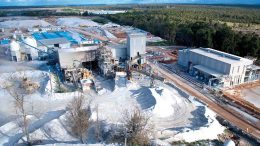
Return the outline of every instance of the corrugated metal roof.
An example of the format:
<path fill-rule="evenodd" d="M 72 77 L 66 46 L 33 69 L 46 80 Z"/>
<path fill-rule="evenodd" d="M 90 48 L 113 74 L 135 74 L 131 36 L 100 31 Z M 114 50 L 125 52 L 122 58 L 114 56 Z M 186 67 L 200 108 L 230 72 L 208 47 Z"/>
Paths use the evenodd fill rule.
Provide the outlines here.
<path fill-rule="evenodd" d="M 38 40 L 37 43 L 38 46 L 50 45 L 59 44 L 65 44 L 70 43 L 70 41 L 63 37 L 62 38 L 58 38 L 46 39 Z"/>
<path fill-rule="evenodd" d="M 130 32 L 129 31 L 128 36 L 135 37 L 146 37 L 147 34 L 142 32 Z"/>
<path fill-rule="evenodd" d="M 244 58 L 234 55 L 219 51 L 209 48 L 199 48 L 197 49 L 191 49 L 190 51 L 198 54 L 212 58 L 226 63 L 231 64 L 236 63 L 243 62 L 247 64 L 252 64 L 252 61 L 248 59 Z"/>
<path fill-rule="evenodd" d="M 100 46 L 96 45 L 94 46 L 81 47 L 73 48 L 59 49 L 58 52 L 84 52 L 97 50 L 99 47 Z"/>

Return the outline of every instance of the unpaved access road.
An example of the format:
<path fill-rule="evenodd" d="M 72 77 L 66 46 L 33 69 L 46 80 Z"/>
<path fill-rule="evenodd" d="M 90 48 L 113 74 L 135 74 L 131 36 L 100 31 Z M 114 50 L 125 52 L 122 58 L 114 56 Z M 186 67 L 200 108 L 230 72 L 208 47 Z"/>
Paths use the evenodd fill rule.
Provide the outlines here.
<path fill-rule="evenodd" d="M 215 102 L 208 97 L 204 95 L 185 82 L 182 78 L 172 73 L 170 73 L 164 69 L 158 66 L 153 63 L 148 61 L 148 64 L 155 70 L 156 70 L 162 74 L 166 79 L 171 81 L 177 85 L 179 87 L 187 92 L 191 95 L 197 98 L 206 104 L 209 108 L 215 112 L 221 117 L 228 121 L 237 127 L 243 130 L 243 132 L 244 132 L 252 136 L 258 140 L 260 140 L 260 132 L 259 121 L 256 123 L 252 123 L 250 122 L 246 119 L 238 115 L 240 115 L 240 114 L 233 110 L 230 110 L 224 106 L 219 104 L 220 103 Z"/>

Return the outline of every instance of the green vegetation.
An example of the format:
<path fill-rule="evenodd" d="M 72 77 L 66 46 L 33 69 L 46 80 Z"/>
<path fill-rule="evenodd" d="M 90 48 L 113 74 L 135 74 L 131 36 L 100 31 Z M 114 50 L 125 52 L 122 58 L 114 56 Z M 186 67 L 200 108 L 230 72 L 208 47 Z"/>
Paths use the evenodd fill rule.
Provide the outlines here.
<path fill-rule="evenodd" d="M 148 42 L 147 45 L 152 46 L 168 46 L 172 44 L 168 41 L 160 41 L 158 42 Z"/>
<path fill-rule="evenodd" d="M 0 17 L 5 17 L 6 15 L 6 13 L 2 11 L 0 11 Z"/>
<path fill-rule="evenodd" d="M 104 24 L 108 22 L 108 20 L 124 25 L 130 25 L 150 32 L 155 35 L 159 36 L 166 40 L 166 42 L 155 43 L 151 43 L 147 45 L 182 45 L 192 47 L 211 47 L 215 49 L 241 56 L 252 56 L 258 58 L 258 63 L 260 63 L 260 10 L 259 6 L 247 6 L 239 5 L 235 6 L 215 5 L 184 5 L 163 4 L 159 5 L 138 5 L 96 6 L 62 7 L 55 9 L 22 9 L 2 9 L 0 12 L 0 16 L 41 16 L 45 17 L 50 16 L 94 16 L 91 14 L 86 11 L 82 14 L 79 12 L 85 9 L 91 9 L 128 10 L 127 13 L 108 15 L 100 15 L 104 18 L 96 17 L 93 18 L 94 21 Z"/>
<path fill-rule="evenodd" d="M 69 11 L 68 9 L 64 11 L 48 10 L 10 10 L 0 11 L 0 17 L 13 16 L 37 16 L 41 17 L 54 16 L 81 16 L 81 13 L 77 11 Z"/>
<path fill-rule="evenodd" d="M 106 19 L 101 17 L 96 17 L 91 20 L 94 21 L 98 23 L 105 24 L 106 24 L 110 21 Z"/>
<path fill-rule="evenodd" d="M 185 6 L 178 6 L 161 9 L 142 9 L 130 11 L 126 13 L 111 15 L 102 15 L 110 20 L 123 25 L 130 25 L 150 32 L 167 40 L 172 44 L 193 47 L 209 47 L 241 56 L 252 56 L 260 58 L 260 39 L 258 35 L 252 32 L 246 33 L 242 33 L 238 31 L 235 31 L 224 22 L 241 23 L 252 25 L 260 25 L 260 9 L 254 8 L 249 9 L 247 8 L 230 7 L 210 6 L 197 6 L 187 5 Z"/>
<path fill-rule="evenodd" d="M 89 16 L 90 15 L 88 11 L 86 11 L 81 15 L 84 16 Z"/>
<path fill-rule="evenodd" d="M 21 15 L 24 16 L 79 16 L 82 15 L 78 12 L 74 11 L 64 11 L 58 12 L 54 10 L 34 10 L 32 11 L 22 11 Z"/>
<path fill-rule="evenodd" d="M 69 92 L 69 90 L 61 84 L 61 82 L 58 76 L 56 75 L 54 75 L 54 80 L 56 84 L 56 86 L 54 88 L 54 92 L 57 93 L 64 93 Z"/>
<path fill-rule="evenodd" d="M 80 10 L 71 8 L 65 8 L 61 10 L 64 12 L 76 13 L 80 13 Z"/>

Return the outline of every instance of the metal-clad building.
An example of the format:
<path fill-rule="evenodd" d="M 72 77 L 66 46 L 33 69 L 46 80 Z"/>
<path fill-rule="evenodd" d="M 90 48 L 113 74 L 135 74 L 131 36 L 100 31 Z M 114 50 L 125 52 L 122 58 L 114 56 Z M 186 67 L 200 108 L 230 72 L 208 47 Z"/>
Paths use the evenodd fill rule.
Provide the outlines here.
<path fill-rule="evenodd" d="M 113 58 L 118 60 L 123 59 L 127 59 L 127 49 L 125 45 L 118 44 L 116 45 L 110 45 L 106 46 L 107 48 L 111 50 L 112 54 L 112 56 Z"/>
<path fill-rule="evenodd" d="M 221 82 L 224 87 L 230 86 L 237 85 L 244 82 L 245 74 L 248 67 L 253 64 L 252 60 L 247 59 L 234 55 L 219 51 L 209 48 L 198 48 L 196 49 L 189 49 L 179 50 L 178 55 L 179 55 L 178 64 L 187 68 L 188 71 L 193 75 L 199 78 L 207 83 L 211 84 L 213 80 L 214 79 L 218 80 L 219 84 Z"/>
<path fill-rule="evenodd" d="M 130 59 L 130 60 L 138 56 L 145 54 L 146 50 L 146 33 L 143 33 L 139 32 L 137 33 L 129 33 L 127 36 L 127 55 Z"/>
<path fill-rule="evenodd" d="M 45 48 L 46 46 L 50 48 L 56 47 L 61 48 L 70 48 L 71 42 L 65 38 L 53 38 L 51 39 L 46 39 L 38 40 L 37 42 L 37 46 Z"/>
<path fill-rule="evenodd" d="M 66 49 L 58 49 L 59 60 L 60 66 L 63 69 L 69 69 L 81 66 L 83 64 L 81 63 L 95 61 L 97 52 L 98 46 L 89 46 L 87 47 L 72 48 Z"/>

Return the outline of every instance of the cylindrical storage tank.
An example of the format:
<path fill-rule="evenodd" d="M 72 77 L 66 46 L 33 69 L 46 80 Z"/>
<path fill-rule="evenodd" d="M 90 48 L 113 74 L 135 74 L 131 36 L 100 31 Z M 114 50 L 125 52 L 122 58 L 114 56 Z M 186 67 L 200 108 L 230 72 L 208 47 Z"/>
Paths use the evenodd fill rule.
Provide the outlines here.
<path fill-rule="evenodd" d="M 13 39 L 10 43 L 10 50 L 15 52 L 20 51 L 20 44 L 14 40 Z"/>
<path fill-rule="evenodd" d="M 13 39 L 10 43 L 10 47 L 11 55 L 13 61 L 20 61 L 21 59 L 21 55 L 20 51 L 21 47 L 20 49 L 20 44 L 14 40 Z"/>
<path fill-rule="evenodd" d="M 15 39 L 17 38 L 16 34 L 13 34 L 12 38 L 13 36 L 13 39 Z"/>
<path fill-rule="evenodd" d="M 31 37 L 27 37 L 26 39 L 25 37 L 24 43 L 26 43 L 25 46 L 26 49 L 25 50 L 26 54 L 30 54 L 32 56 L 30 56 L 32 60 L 34 60 L 38 58 L 38 50 L 36 49 L 37 47 L 37 43 L 35 39 Z"/>

